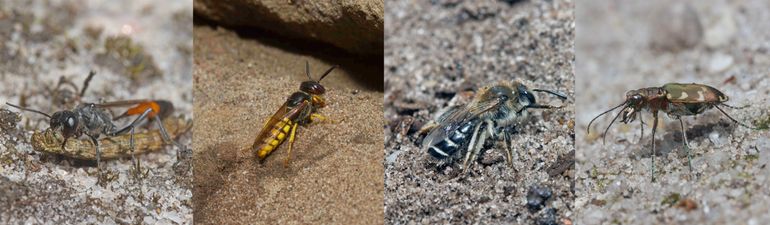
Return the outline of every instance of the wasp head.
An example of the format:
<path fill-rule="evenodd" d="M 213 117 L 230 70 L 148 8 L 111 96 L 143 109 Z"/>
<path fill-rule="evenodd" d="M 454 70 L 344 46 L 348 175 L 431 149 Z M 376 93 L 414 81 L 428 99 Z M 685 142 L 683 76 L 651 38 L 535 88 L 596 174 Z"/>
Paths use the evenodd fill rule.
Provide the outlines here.
<path fill-rule="evenodd" d="M 300 90 L 314 95 L 323 95 L 325 92 L 325 88 L 317 81 L 304 81 L 306 82 L 302 82 L 300 86 Z"/>
<path fill-rule="evenodd" d="M 55 113 L 51 116 L 50 123 L 50 128 L 55 130 L 57 129 L 61 129 L 62 135 L 66 138 L 73 137 L 77 136 L 77 129 L 79 125 L 79 120 L 77 114 L 71 111 L 60 111 Z"/>

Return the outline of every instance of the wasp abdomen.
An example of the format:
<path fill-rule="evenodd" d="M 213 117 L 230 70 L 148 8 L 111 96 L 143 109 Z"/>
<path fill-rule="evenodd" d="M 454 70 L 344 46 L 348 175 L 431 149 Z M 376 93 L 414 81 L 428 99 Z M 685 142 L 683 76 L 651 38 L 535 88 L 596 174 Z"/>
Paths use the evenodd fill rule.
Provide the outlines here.
<path fill-rule="evenodd" d="M 284 141 L 287 137 L 291 129 L 294 124 L 295 123 L 287 118 L 285 118 L 281 121 L 277 122 L 274 126 L 270 127 L 270 134 L 266 139 L 261 140 L 257 140 L 258 144 L 261 141 L 258 147 L 257 155 L 260 159 L 264 159 Z"/>
<path fill-rule="evenodd" d="M 454 154 L 459 149 L 468 142 L 471 136 L 472 128 L 476 125 L 476 121 L 470 121 L 463 124 L 453 131 L 446 137 L 437 143 L 429 147 L 428 152 L 434 157 L 438 159 L 443 159 L 448 157 Z"/>

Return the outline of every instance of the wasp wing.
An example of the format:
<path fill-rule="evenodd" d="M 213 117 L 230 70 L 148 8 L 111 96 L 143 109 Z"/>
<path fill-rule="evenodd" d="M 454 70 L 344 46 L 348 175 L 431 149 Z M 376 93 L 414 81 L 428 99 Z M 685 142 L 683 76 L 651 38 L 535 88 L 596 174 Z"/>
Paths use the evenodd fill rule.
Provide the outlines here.
<path fill-rule="evenodd" d="M 258 148 L 264 139 L 269 137 L 272 129 L 277 123 L 286 119 L 293 121 L 298 117 L 300 113 L 304 111 L 309 105 L 309 103 L 306 99 L 296 106 L 290 107 L 288 105 L 288 101 L 281 106 L 268 120 L 263 127 L 257 136 L 251 148 Z"/>

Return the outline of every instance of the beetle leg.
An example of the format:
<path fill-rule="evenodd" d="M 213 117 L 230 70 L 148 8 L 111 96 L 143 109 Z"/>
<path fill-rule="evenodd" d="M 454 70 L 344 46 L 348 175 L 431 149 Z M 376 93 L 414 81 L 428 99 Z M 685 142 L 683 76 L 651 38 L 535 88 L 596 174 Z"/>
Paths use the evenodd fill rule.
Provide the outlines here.
<path fill-rule="evenodd" d="M 638 115 L 640 121 L 641 133 L 640 138 L 638 142 L 641 143 L 643 141 L 644 133 L 644 127 L 645 123 L 644 122 L 643 117 L 640 112 Z"/>
<path fill-rule="evenodd" d="M 652 164 L 651 168 L 652 182 L 655 182 L 655 159 L 656 155 L 655 146 L 655 135 L 657 127 L 658 121 L 658 115 L 656 110 L 654 113 L 653 111 L 653 120 L 652 135 L 651 140 L 652 138 L 652 149 L 651 164 Z"/>
<path fill-rule="evenodd" d="M 294 124 L 291 129 L 289 139 L 289 144 L 287 153 L 287 157 L 284 164 L 285 167 L 288 167 L 290 159 L 291 153 L 293 146 L 293 144 L 295 140 L 295 136 L 298 125 L 298 123 L 294 123 Z"/>
<path fill-rule="evenodd" d="M 680 117 L 679 119 L 680 124 L 682 131 L 683 141 L 683 146 L 686 152 L 688 159 L 688 166 L 691 173 L 692 173 L 691 157 L 690 153 L 690 149 L 687 137 L 686 131 L 684 126 L 683 121 Z"/>
<path fill-rule="evenodd" d="M 482 123 L 478 123 L 474 129 L 473 134 L 467 148 L 466 153 L 463 164 L 463 174 L 465 174 L 467 170 L 468 166 L 468 161 L 470 158 L 476 144 L 476 141 L 478 137 L 479 131 L 482 125 Z"/>

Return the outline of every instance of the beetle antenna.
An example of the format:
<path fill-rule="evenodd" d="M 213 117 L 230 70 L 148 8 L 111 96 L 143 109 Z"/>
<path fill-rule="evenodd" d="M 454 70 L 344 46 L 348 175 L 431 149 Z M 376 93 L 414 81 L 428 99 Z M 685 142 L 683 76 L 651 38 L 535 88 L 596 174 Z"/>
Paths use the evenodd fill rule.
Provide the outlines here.
<path fill-rule="evenodd" d="M 319 79 L 318 82 L 319 82 L 325 77 L 329 74 L 330 74 L 331 71 L 338 67 L 338 65 L 334 65 L 326 71 Z"/>
<path fill-rule="evenodd" d="M 43 115 L 49 118 L 50 120 L 51 116 L 43 112 L 37 110 L 31 109 L 26 108 L 22 107 L 9 103 L 6 102 L 6 104 L 10 106 L 24 111 L 28 111 L 38 113 Z"/>
<path fill-rule="evenodd" d="M 622 113 L 618 113 L 613 119 L 610 124 L 609 124 L 605 130 L 602 135 L 603 141 L 603 145 L 607 144 L 606 143 L 606 134 L 608 130 L 609 130 L 612 125 L 616 120 Z M 623 112 L 628 106 L 624 107 L 619 111 Z"/>
<path fill-rule="evenodd" d="M 533 91 L 542 92 L 548 93 L 556 96 L 563 100 L 566 100 L 567 98 L 567 96 L 565 94 L 549 90 L 539 89 L 532 89 Z"/>
<path fill-rule="evenodd" d="M 755 130 L 760 130 L 759 128 L 755 127 L 749 126 L 743 123 L 738 121 L 732 117 L 724 111 L 717 105 L 715 105 L 716 108 L 731 120 L 735 123 L 747 128 Z M 728 107 L 730 107 L 729 105 Z"/>
<path fill-rule="evenodd" d="M 587 129 L 587 133 L 590 133 L 590 129 L 591 125 L 595 120 L 601 116 L 614 110 L 626 104 L 626 102 L 624 102 L 619 105 L 608 110 L 598 115 L 589 122 Z"/>

